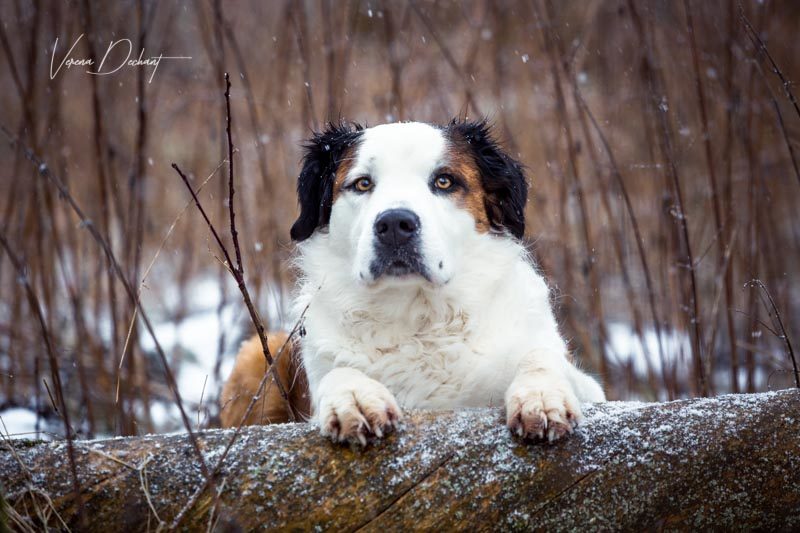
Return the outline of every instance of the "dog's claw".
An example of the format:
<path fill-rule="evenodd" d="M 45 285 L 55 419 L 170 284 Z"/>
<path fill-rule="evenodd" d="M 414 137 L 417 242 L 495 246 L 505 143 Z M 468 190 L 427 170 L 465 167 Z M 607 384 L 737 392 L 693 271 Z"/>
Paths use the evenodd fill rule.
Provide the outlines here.
<path fill-rule="evenodd" d="M 371 437 L 382 438 L 396 426 L 402 415 L 395 399 L 385 387 L 376 381 L 360 376 L 364 383 L 354 383 L 350 381 L 345 385 L 340 381 L 332 391 L 322 397 L 318 409 L 317 421 L 323 434 L 335 441 L 357 443 L 366 447 Z M 359 375 L 354 379 L 359 382 Z"/>
<path fill-rule="evenodd" d="M 509 392 L 506 402 L 506 407 L 508 415 L 508 425 L 511 431 L 523 438 L 551 442 L 558 440 L 573 431 L 580 418 L 580 407 L 574 395 L 566 388 L 553 388 L 552 385 L 533 388 L 530 384 L 522 383 Z"/>

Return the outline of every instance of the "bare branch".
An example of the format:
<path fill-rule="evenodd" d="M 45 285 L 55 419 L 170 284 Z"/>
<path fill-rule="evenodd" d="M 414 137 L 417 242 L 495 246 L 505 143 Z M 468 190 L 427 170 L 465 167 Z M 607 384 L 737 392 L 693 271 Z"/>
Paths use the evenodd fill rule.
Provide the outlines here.
<path fill-rule="evenodd" d="M 787 353 L 789 357 L 793 367 L 794 378 L 796 387 L 800 389 L 800 374 L 791 341 L 785 327 L 779 310 L 775 302 L 763 282 L 759 279 L 752 279 L 747 285 L 758 287 L 766 297 L 769 303 L 769 307 L 770 317 L 774 313 L 780 331 L 780 335 L 775 335 L 785 343 L 787 349 Z"/>
<path fill-rule="evenodd" d="M 237 230 L 235 223 L 234 192 L 234 158 L 233 160 L 234 146 L 232 141 L 231 122 L 230 93 L 231 85 L 229 75 L 226 71 L 225 76 L 226 89 L 224 94 L 226 105 L 226 126 L 228 149 L 229 178 L 228 182 L 229 188 L 229 195 L 228 202 L 231 234 L 236 257 L 236 265 L 231 265 L 231 268 L 235 268 L 238 272 L 239 276 L 243 276 L 244 272 Z"/>

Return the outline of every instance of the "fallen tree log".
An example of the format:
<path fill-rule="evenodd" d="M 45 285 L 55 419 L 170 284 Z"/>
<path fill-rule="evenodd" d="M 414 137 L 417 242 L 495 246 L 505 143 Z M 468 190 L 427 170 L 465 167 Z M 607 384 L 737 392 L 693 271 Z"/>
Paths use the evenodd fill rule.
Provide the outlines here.
<path fill-rule="evenodd" d="M 211 490 L 191 498 L 204 479 L 186 434 L 75 442 L 85 530 L 144 530 L 170 524 L 183 509 L 181 528 L 205 529 L 210 522 L 219 527 L 352 530 L 451 529 L 699 529 L 716 528 L 788 530 L 800 529 L 800 390 L 653 404 L 616 402 L 585 408 L 586 421 L 572 437 L 554 444 L 529 444 L 512 437 L 503 425 L 500 408 L 438 413 L 411 412 L 398 432 L 363 449 L 331 444 L 305 423 L 243 428 Z M 11 526 L 22 521 L 39 530 L 44 519 L 53 527 L 80 525 L 64 442 L 0 444 L 0 472 Z M 208 465 L 213 466 L 232 436 L 233 430 L 208 430 L 197 434 Z"/>

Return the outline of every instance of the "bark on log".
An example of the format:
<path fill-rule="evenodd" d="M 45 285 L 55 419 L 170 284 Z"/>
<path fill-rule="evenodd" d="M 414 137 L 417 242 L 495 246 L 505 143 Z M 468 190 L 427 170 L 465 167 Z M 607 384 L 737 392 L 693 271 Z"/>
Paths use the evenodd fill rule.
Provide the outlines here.
<path fill-rule="evenodd" d="M 186 513 L 181 528 L 205 529 L 211 518 L 220 527 L 300 529 L 369 530 L 441 529 L 452 530 L 511 529 L 735 529 L 798 530 L 800 526 L 800 390 L 791 390 L 753 395 L 735 395 L 658 404 L 616 403 L 585 407 L 586 422 L 569 439 L 553 444 L 530 444 L 514 439 L 503 425 L 501 409 L 408 413 L 400 431 L 363 449 L 331 444 L 305 423 L 246 428 L 232 449 L 217 481 L 220 497 L 207 490 Z M 162 435 L 75 443 L 84 508 L 90 530 L 145 530 L 173 520 L 203 480 L 186 435 Z M 0 448 L 0 473 L 10 511 L 27 518 L 35 529 L 42 528 L 35 506 L 46 516 L 51 500 L 50 525 L 58 527 L 60 519 L 75 527 L 78 519 L 64 443 L 16 443 Z M 213 465 L 232 435 L 232 430 L 209 430 L 198 434 L 209 465 Z"/>

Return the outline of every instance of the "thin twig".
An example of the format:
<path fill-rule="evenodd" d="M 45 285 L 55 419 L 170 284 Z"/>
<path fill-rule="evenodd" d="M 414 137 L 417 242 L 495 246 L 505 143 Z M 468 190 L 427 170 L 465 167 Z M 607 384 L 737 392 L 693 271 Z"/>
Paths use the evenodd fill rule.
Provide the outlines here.
<path fill-rule="evenodd" d="M 206 374 L 201 391 L 200 399 L 199 402 L 197 410 L 197 426 L 199 430 L 200 422 L 200 418 L 202 407 L 204 394 L 206 386 L 208 379 L 208 375 Z"/>
<path fill-rule="evenodd" d="M 134 471 L 137 470 L 135 466 L 115 456 L 98 449 L 92 448 L 88 446 L 81 446 L 79 445 L 82 449 L 88 452 L 88 453 L 98 455 L 102 457 Z"/>
<path fill-rule="evenodd" d="M 157 531 L 161 530 L 166 524 L 159 516 L 152 501 L 149 489 L 149 484 L 147 478 L 146 466 L 153 459 L 153 455 L 147 455 L 144 461 L 137 468 L 140 484 L 150 510 L 158 522 Z"/>
<path fill-rule="evenodd" d="M 216 514 L 217 506 L 219 502 L 219 499 L 224 489 L 228 479 L 223 479 L 217 491 L 215 499 L 213 504 L 209 513 L 209 519 L 206 531 L 207 533 L 211 533 L 214 531 L 216 523 L 217 523 L 220 517 Z"/>
<path fill-rule="evenodd" d="M 56 517 L 65 531 L 70 532 L 71 530 L 57 510 L 53 501 L 49 494 L 40 489 L 29 484 L 24 489 L 22 493 L 23 497 L 26 494 L 30 495 L 40 520 L 42 523 L 42 528 L 46 531 L 48 530 L 47 525 L 49 522 L 49 517 L 45 516 L 36 502 L 35 497 L 37 496 L 42 498 L 46 502 L 48 507 Z"/>
<path fill-rule="evenodd" d="M 158 529 L 161 529 L 165 524 L 158 514 L 151 499 L 149 492 L 149 484 L 146 475 L 146 469 L 147 465 L 155 456 L 148 454 L 140 465 L 135 466 L 115 456 L 100 450 L 86 446 L 80 446 L 89 453 L 98 455 L 133 471 L 137 472 L 142 490 L 144 494 L 148 505 L 151 511 L 159 523 Z"/>
<path fill-rule="evenodd" d="M 787 352 L 793 367 L 795 384 L 797 388 L 800 388 L 800 373 L 791 341 L 785 327 L 779 310 L 771 295 L 762 281 L 756 278 L 749 281 L 746 285 L 758 287 L 766 297 L 769 303 L 768 311 L 771 317 L 774 313 L 780 331 L 780 335 L 774 332 L 778 338 L 782 339 L 786 346 Z"/>
<path fill-rule="evenodd" d="M 765 44 L 746 16 L 741 2 L 739 1 L 740 19 L 745 27 L 748 31 L 748 35 L 756 48 L 759 51 L 767 58 L 772 68 L 773 72 L 777 75 L 781 82 L 784 93 L 792 104 L 799 118 L 800 118 L 800 106 L 794 94 L 791 89 L 791 82 L 787 80 L 769 52 Z"/>
<path fill-rule="evenodd" d="M 228 148 L 228 154 L 229 176 L 228 184 L 229 188 L 229 196 L 228 200 L 230 229 L 236 257 L 236 265 L 231 265 L 231 267 L 236 269 L 239 275 L 243 277 L 244 271 L 242 261 L 237 229 L 235 223 L 234 192 L 234 161 L 233 157 L 234 147 L 232 140 L 231 125 L 230 90 L 231 86 L 229 75 L 226 71 L 224 75 L 226 86 L 226 90 L 224 94 L 226 105 L 226 128 Z"/>
<path fill-rule="evenodd" d="M 788 151 L 792 165 L 798 184 L 800 184 L 800 165 L 788 132 L 786 126 L 779 104 L 771 86 L 768 81 L 765 73 L 761 65 L 758 61 L 754 61 L 755 66 L 761 77 L 767 90 L 777 118 L 780 130 Z"/>

